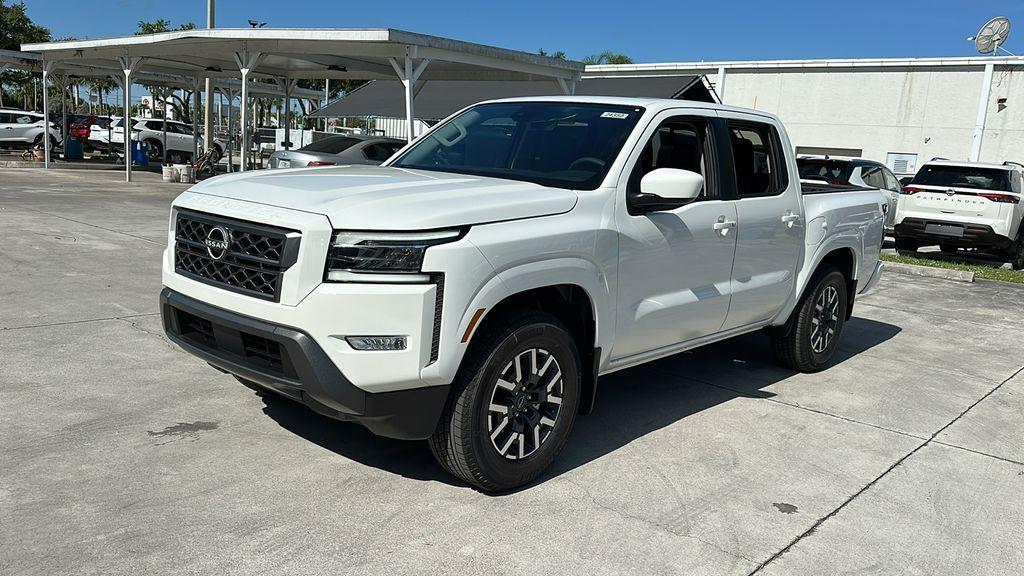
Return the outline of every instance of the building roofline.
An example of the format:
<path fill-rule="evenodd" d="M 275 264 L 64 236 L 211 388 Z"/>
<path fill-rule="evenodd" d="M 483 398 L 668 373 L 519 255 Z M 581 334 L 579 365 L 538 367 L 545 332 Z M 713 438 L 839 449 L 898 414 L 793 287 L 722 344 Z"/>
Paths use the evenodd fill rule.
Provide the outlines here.
<path fill-rule="evenodd" d="M 671 62 L 607 65 L 588 65 L 585 70 L 585 76 L 592 77 L 603 75 L 621 75 L 683 72 L 716 71 L 721 68 L 728 70 L 789 69 L 877 68 L 895 67 L 900 68 L 937 67 L 982 67 L 988 64 L 1001 65 L 1024 65 L 1024 56 L 972 56 L 966 57 L 914 58 L 815 59 L 795 60 L 700 61 L 694 62 Z"/>

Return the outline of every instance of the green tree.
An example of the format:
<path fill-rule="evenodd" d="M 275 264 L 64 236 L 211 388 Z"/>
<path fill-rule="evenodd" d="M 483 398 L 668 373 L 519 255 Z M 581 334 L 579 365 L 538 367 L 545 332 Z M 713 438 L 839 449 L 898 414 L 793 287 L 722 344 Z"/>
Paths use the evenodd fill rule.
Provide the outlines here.
<path fill-rule="evenodd" d="M 328 99 L 330 101 L 349 93 L 363 85 L 368 81 L 363 80 L 333 79 L 330 82 L 330 93 Z M 323 79 L 302 79 L 297 82 L 296 87 L 301 88 L 315 90 L 321 93 L 325 92 L 327 82 Z M 314 120 L 306 116 L 314 111 L 312 110 L 307 110 L 307 105 L 305 99 L 299 99 L 298 103 L 300 110 L 299 117 L 303 119 L 301 124 L 311 128 Z"/>
<path fill-rule="evenodd" d="M 185 91 L 186 96 L 182 98 L 177 95 L 171 87 L 142 84 L 154 98 L 154 105 L 157 100 L 163 102 L 172 101 L 174 106 L 181 112 L 180 119 L 185 122 L 191 122 L 191 107 L 189 103 L 191 99 L 191 91 Z M 188 22 L 181 24 L 176 28 L 172 28 L 172 21 L 165 19 L 158 19 L 154 21 L 137 21 L 138 29 L 134 35 L 144 35 L 183 30 L 192 30 L 197 28 L 194 22 Z M 166 115 L 167 111 L 165 109 L 162 114 Z"/>
<path fill-rule="evenodd" d="M 151 22 L 147 21 L 138 20 L 138 29 L 134 35 L 146 35 L 181 30 L 192 30 L 197 28 L 195 22 L 187 22 L 180 25 L 174 29 L 170 20 L 164 19 L 159 19 Z"/>
<path fill-rule="evenodd" d="M 108 77 L 102 78 L 91 78 L 87 81 L 87 85 L 91 93 L 97 95 L 97 109 L 101 115 L 106 110 L 108 115 L 110 112 L 110 107 L 105 101 L 107 95 L 111 93 L 117 85 L 114 80 Z"/>
<path fill-rule="evenodd" d="M 5 0 L 0 0 L 0 49 L 7 50 L 20 51 L 21 44 L 50 41 L 51 35 L 50 30 L 33 22 L 25 12 L 26 5 L 23 1 L 7 4 Z M 32 77 L 30 73 L 19 71 L 7 71 L 0 74 L 0 106 L 6 105 L 5 98 L 5 91 L 10 89 L 12 93 L 20 97 L 22 107 L 29 108 L 29 97 L 33 92 Z"/>
<path fill-rule="evenodd" d="M 582 59 L 583 63 L 588 65 L 611 64 L 632 64 L 633 60 L 627 55 L 606 50 L 600 54 L 590 55 Z"/>
<path fill-rule="evenodd" d="M 542 56 L 546 56 L 558 59 L 566 60 L 567 56 L 565 52 L 560 50 L 553 53 L 549 53 L 542 48 L 538 50 L 538 55 Z"/>

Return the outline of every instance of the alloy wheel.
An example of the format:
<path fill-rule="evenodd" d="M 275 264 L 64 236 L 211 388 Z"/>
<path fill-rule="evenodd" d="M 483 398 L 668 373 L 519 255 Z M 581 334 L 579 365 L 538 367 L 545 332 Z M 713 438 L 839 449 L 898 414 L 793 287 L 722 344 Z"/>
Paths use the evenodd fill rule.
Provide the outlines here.
<path fill-rule="evenodd" d="M 550 435 L 557 421 L 561 407 L 563 391 L 562 372 L 559 363 L 549 351 L 539 348 L 532 348 L 518 354 L 504 367 L 492 391 L 488 409 L 488 435 L 492 445 L 498 454 L 509 460 L 521 460 L 535 453 Z"/>
<path fill-rule="evenodd" d="M 810 342 L 813 352 L 820 354 L 826 351 L 833 341 L 839 321 L 839 297 L 838 290 L 833 286 L 829 285 L 818 295 L 811 320 L 812 329 L 810 335 Z"/>

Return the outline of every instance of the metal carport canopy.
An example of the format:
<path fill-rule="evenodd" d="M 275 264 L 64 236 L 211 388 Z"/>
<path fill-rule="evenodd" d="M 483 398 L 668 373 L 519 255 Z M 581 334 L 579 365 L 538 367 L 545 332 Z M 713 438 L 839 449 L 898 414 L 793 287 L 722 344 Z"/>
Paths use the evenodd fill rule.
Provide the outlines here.
<path fill-rule="evenodd" d="M 122 75 L 122 71 L 110 62 L 104 66 L 84 65 L 69 61 L 55 64 L 50 73 L 57 74 L 65 74 L 72 77 L 99 78 Z M 18 51 L 0 50 L 0 67 L 38 74 L 42 72 L 42 58 L 39 53 Z M 141 84 L 179 88 L 193 88 L 193 78 L 163 74 L 138 74 L 133 76 L 133 82 Z M 255 95 L 285 97 L 285 90 L 275 83 L 253 82 L 248 89 Z M 214 84 L 215 88 L 227 92 L 238 92 L 241 86 L 240 81 L 234 78 L 217 78 Z M 294 88 L 291 97 L 311 100 L 320 100 L 324 95 L 318 90 Z"/>
<path fill-rule="evenodd" d="M 363 79 L 400 79 L 404 86 L 407 124 L 410 141 L 414 136 L 413 97 L 417 80 L 526 80 L 549 79 L 557 81 L 563 93 L 571 94 L 584 69 L 582 63 L 433 36 L 386 28 L 361 29 L 201 29 L 105 39 L 26 44 L 22 50 L 41 52 L 44 63 L 58 61 L 89 65 L 119 64 L 129 89 L 133 73 L 156 73 L 197 77 L 223 77 L 241 75 L 243 100 L 247 102 L 248 76 L 272 77 L 290 90 L 296 79 L 310 78 Z M 243 150 L 248 150 L 248 130 L 243 130 Z M 246 111 L 249 106 L 243 105 L 242 125 L 247 126 Z M 131 162 L 126 162 L 126 176 L 130 179 Z M 246 168 L 247 154 L 243 154 L 242 168 Z"/>
<path fill-rule="evenodd" d="M 482 101 L 513 97 L 553 95 L 558 89 L 551 82 L 535 81 L 434 81 L 425 83 L 414 99 L 417 118 L 424 120 L 439 120 L 469 105 Z M 703 76 L 693 75 L 677 75 L 679 76 L 591 78 L 584 76 L 576 87 L 575 94 L 590 96 L 609 96 L 669 98 L 717 102 L 713 92 L 705 86 Z M 402 117 L 404 110 L 397 80 L 377 80 L 360 87 L 311 114 L 310 117 Z"/>

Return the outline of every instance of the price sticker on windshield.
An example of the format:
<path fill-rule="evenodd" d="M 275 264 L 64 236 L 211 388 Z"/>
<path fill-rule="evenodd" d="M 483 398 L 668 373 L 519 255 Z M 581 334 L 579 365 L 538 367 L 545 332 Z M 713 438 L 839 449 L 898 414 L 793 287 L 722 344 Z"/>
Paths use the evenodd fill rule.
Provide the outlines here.
<path fill-rule="evenodd" d="M 629 113 L 617 112 L 613 112 L 609 111 L 601 114 L 601 118 L 625 119 L 629 117 Z"/>

